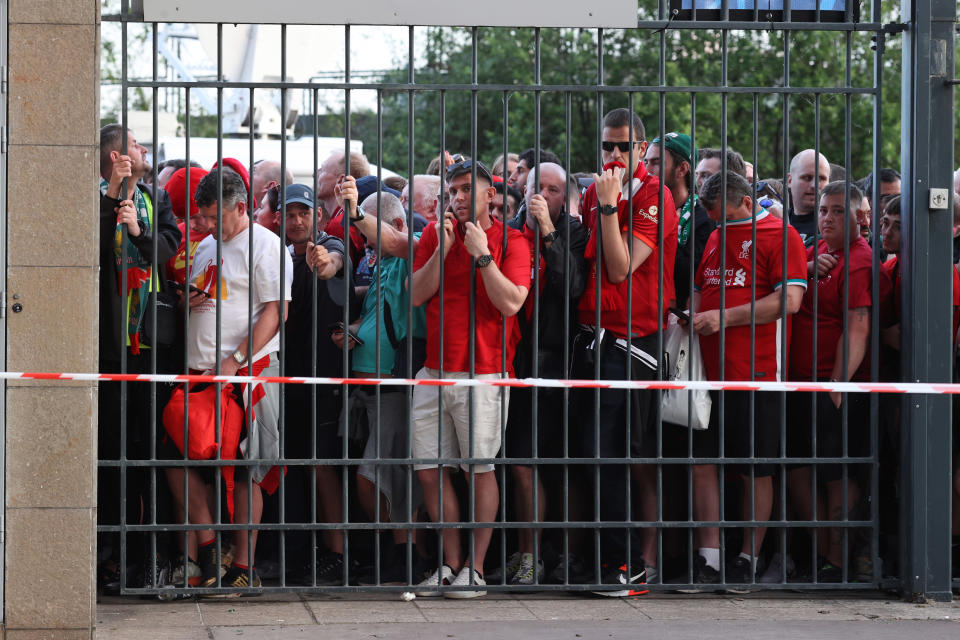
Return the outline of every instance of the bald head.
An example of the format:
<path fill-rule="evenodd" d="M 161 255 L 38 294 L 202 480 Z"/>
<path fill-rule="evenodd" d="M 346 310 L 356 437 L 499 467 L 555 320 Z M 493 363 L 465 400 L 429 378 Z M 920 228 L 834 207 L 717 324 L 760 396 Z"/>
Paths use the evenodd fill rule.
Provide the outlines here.
<path fill-rule="evenodd" d="M 558 163 L 544 162 L 539 165 L 540 171 L 540 190 L 535 190 L 535 172 L 531 170 L 527 178 L 525 196 L 528 206 L 533 197 L 539 195 L 545 199 L 548 207 L 551 219 L 557 220 L 564 209 L 568 190 L 567 185 L 567 173 Z"/>
<path fill-rule="evenodd" d="M 823 154 L 818 154 L 812 149 L 806 149 L 795 155 L 791 161 L 787 186 L 791 195 L 791 203 L 797 215 L 811 215 L 816 208 L 816 193 L 829 183 L 830 171 L 830 163 Z"/>
<path fill-rule="evenodd" d="M 262 202 L 266 191 L 272 187 L 281 184 L 281 163 L 270 160 L 261 160 L 255 164 L 253 168 L 252 185 L 254 196 L 257 201 Z M 286 168 L 285 175 L 282 184 L 287 185 L 293 184 L 294 179 L 292 173 L 289 168 Z"/>

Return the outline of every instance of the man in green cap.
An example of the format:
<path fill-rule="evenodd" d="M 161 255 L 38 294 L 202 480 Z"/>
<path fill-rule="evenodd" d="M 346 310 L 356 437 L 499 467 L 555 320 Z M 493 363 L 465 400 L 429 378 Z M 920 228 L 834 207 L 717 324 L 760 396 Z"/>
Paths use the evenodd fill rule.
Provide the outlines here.
<path fill-rule="evenodd" d="M 697 155 L 689 135 L 671 131 L 661 138 L 655 138 L 648 147 L 644 159 L 648 172 L 659 176 L 665 188 L 669 189 L 678 208 L 679 227 L 678 232 L 678 243 L 674 271 L 674 283 L 678 308 L 686 308 L 690 292 L 691 275 L 699 264 L 708 238 L 715 227 L 715 223 L 709 218 L 706 210 L 699 202 L 693 187 L 693 158 Z"/>

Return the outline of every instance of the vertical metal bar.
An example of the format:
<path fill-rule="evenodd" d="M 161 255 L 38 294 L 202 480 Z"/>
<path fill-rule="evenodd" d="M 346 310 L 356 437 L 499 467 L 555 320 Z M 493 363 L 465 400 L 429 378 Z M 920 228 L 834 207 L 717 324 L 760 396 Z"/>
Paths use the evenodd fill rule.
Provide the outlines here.
<path fill-rule="evenodd" d="M 128 390 L 126 381 L 120 381 L 120 510 L 120 566 L 121 594 L 127 586 L 127 547 L 126 530 L 127 476 L 127 398 Z M 121 0 L 121 10 L 122 14 L 121 33 L 121 152 L 124 156 L 128 153 L 128 65 L 127 61 L 128 51 L 128 0 Z M 124 297 L 121 303 L 125 311 L 121 317 L 120 324 L 123 328 L 123 336 L 120 341 L 121 347 L 121 360 L 120 365 L 121 373 L 128 373 L 128 361 L 127 344 L 129 337 L 128 323 L 122 320 L 128 320 L 129 309 L 127 300 L 128 276 L 126 266 L 128 262 L 128 253 L 127 249 L 128 233 L 125 225 L 121 225 L 121 281 L 120 292 Z M 126 178 L 121 181 L 120 200 L 126 199 L 129 184 Z"/>
<path fill-rule="evenodd" d="M 721 461 L 717 468 L 719 475 L 719 543 L 721 583 L 726 583 L 726 564 L 723 560 L 726 556 L 726 528 L 723 524 L 725 520 L 725 477 L 726 465 L 722 460 L 725 456 L 725 393 L 722 389 L 719 393 L 718 422 L 718 455 Z M 727 159 L 728 137 L 727 119 L 728 107 L 728 92 L 722 92 L 721 97 L 721 197 L 720 241 L 721 274 L 726 274 L 727 256 L 727 234 L 726 211 L 728 203 L 726 194 L 727 186 Z M 720 345 L 719 364 L 720 379 L 725 380 L 726 324 L 725 320 L 726 300 L 726 277 L 722 275 L 719 315 L 719 341 Z M 721 87 L 728 87 L 728 30 L 724 28 L 721 32 Z M 723 0 L 723 10 L 725 17 L 728 12 L 727 0 Z"/>
<path fill-rule="evenodd" d="M 687 530 L 687 543 L 690 550 L 687 559 L 686 575 L 689 583 L 693 584 L 694 576 L 694 566 L 693 561 L 698 552 L 695 543 L 694 528 L 690 526 Z M 690 521 L 694 521 L 694 493 L 693 464 L 686 465 L 687 477 L 687 507 L 686 512 Z M 690 125 L 691 151 L 697 149 L 696 128 L 696 92 L 691 92 L 690 97 Z M 695 255 L 691 250 L 690 259 L 688 309 L 693 312 L 693 302 L 695 271 L 694 265 Z M 693 157 L 688 177 L 692 199 L 696 191 L 696 183 L 695 168 L 698 162 L 697 158 Z M 687 242 L 696 242 L 696 211 L 691 209 L 691 227 Z M 693 433 L 691 429 L 687 435 L 687 459 L 693 459 Z M 692 350 L 694 340 L 699 340 L 690 329 L 688 347 Z M 692 405 L 692 396 L 687 402 Z"/>
<path fill-rule="evenodd" d="M 347 87 L 344 91 L 344 125 L 345 129 L 344 144 L 345 148 L 344 165 L 344 174 L 351 175 L 350 153 L 351 149 L 351 89 Z M 341 470 L 342 522 L 346 524 L 349 520 L 349 465 L 344 465 Z M 351 25 L 344 25 L 344 81 L 348 86 L 351 82 Z M 353 275 L 345 272 L 344 287 L 343 325 L 347 327 L 350 321 L 350 289 Z M 350 255 L 351 244 L 350 239 L 351 225 L 349 206 L 345 201 L 346 207 L 342 215 L 344 234 L 343 238 L 346 255 Z M 344 585 L 348 582 L 350 560 L 348 530 L 343 530 L 343 559 Z M 350 390 L 349 385 L 344 385 L 342 391 L 342 400 L 341 413 L 346 416 L 344 423 L 344 433 L 349 433 L 350 428 L 348 411 Z M 348 342 L 345 338 L 342 351 L 342 368 L 346 376 L 350 374 Z M 343 438 L 342 454 L 344 459 L 349 458 L 348 445 L 348 438 Z"/>
<path fill-rule="evenodd" d="M 474 26 L 471 30 L 471 81 L 474 88 L 471 90 L 470 119 L 470 134 L 471 156 L 474 160 L 471 167 L 471 195 L 476 194 L 477 182 L 477 137 L 478 107 L 477 103 L 478 65 L 478 27 Z M 476 335 L 477 319 L 476 314 L 477 274 L 476 260 L 471 257 L 470 266 L 469 315 L 469 378 L 474 378 L 476 374 Z M 468 457 L 474 458 L 475 425 L 474 392 L 473 387 L 468 387 L 468 405 L 469 409 L 468 432 Z M 468 503 L 468 520 L 471 524 L 476 522 L 475 503 L 476 488 L 475 481 L 475 465 L 470 464 L 468 474 L 469 480 Z M 471 527 L 468 533 L 469 542 L 468 546 L 471 563 L 475 558 L 475 535 L 476 529 Z M 472 224 L 477 224 L 476 199 L 471 196 L 470 209 L 470 216 Z M 470 584 L 474 584 L 472 571 L 470 577 Z"/>
<path fill-rule="evenodd" d="M 190 203 L 191 185 L 190 159 L 191 119 L 191 86 L 185 86 L 184 111 L 185 159 L 186 163 L 184 203 Z M 184 272 L 185 282 L 190 282 L 192 271 L 191 231 L 190 227 L 191 207 L 187 205 L 185 213 L 185 224 L 184 228 L 185 238 Z M 182 525 L 190 524 L 189 499 L 189 468 L 185 465 L 182 469 L 183 487 L 183 492 L 182 496 L 184 513 Z M 184 393 L 184 411 L 183 442 L 189 442 L 189 393 Z M 186 528 L 183 532 L 183 547 L 182 560 L 184 568 L 188 566 L 189 556 L 189 532 Z M 190 314 L 190 305 L 183 305 L 184 336 L 189 336 Z M 183 349 L 183 365 L 182 373 L 189 373 L 188 344 L 184 340 Z M 184 587 L 188 586 L 188 576 L 185 570 L 184 575 Z M 189 459 L 186 449 L 183 453 L 183 460 Z M 185 385 L 185 391 L 190 387 Z"/>
<path fill-rule="evenodd" d="M 375 193 L 377 205 L 377 229 L 376 266 L 374 273 L 376 280 L 376 300 L 375 311 L 376 317 L 375 364 L 376 377 L 383 377 L 387 372 L 381 370 L 381 362 L 383 311 L 382 271 L 380 267 L 382 258 L 382 192 L 380 186 L 382 182 L 383 152 L 383 94 L 381 89 L 376 92 L 377 107 L 376 116 L 377 138 L 377 189 Z M 377 420 L 374 431 L 375 441 L 375 458 L 379 464 L 381 457 L 381 425 L 382 421 L 381 404 L 381 387 L 378 385 L 374 387 Z M 376 464 L 374 476 L 375 494 L 377 498 L 374 502 L 374 522 L 380 525 L 382 516 L 380 510 L 381 480 L 381 472 L 390 473 L 390 467 Z M 380 530 L 376 530 L 374 537 L 374 572 L 375 584 L 380 585 L 381 568 L 380 564 L 381 550 Z M 412 234 L 412 228 L 407 228 L 408 235 Z"/>
<path fill-rule="evenodd" d="M 570 271 L 572 264 L 570 248 L 570 215 L 566 215 L 564 219 L 563 235 L 566 248 L 564 259 L 563 336 L 562 357 L 564 376 L 570 375 L 570 342 L 568 338 L 572 332 L 570 317 L 571 300 L 570 291 Z M 569 180 L 571 163 L 571 133 L 572 115 L 571 92 L 565 92 L 565 169 Z M 563 404 L 561 412 L 562 419 L 563 457 L 568 458 L 570 454 L 569 439 L 569 419 L 570 391 L 568 387 L 563 387 Z M 565 461 L 562 467 L 563 498 L 562 507 L 564 524 L 569 525 L 570 519 L 569 498 L 569 463 Z M 565 526 L 562 530 L 563 538 L 564 584 L 569 584 L 570 551 L 569 546 L 569 526 Z M 569 199 L 569 185 L 565 185 L 567 195 Z M 567 212 L 570 208 L 568 203 Z"/>
<path fill-rule="evenodd" d="M 951 212 L 929 209 L 928 188 L 948 188 L 951 183 L 952 154 L 955 132 L 947 125 L 953 113 L 953 88 L 945 82 L 954 77 L 954 24 L 957 14 L 956 0 L 904 1 L 902 11 L 909 20 L 902 48 L 903 87 L 901 144 L 903 221 L 904 227 L 900 258 L 903 271 L 902 363 L 905 380 L 946 382 L 951 379 L 950 360 L 936 355 L 947 351 L 952 339 L 950 318 L 951 280 L 942 276 L 950 262 Z M 900 428 L 905 435 L 902 477 L 909 478 L 901 516 L 906 529 L 902 542 L 904 549 L 901 570 L 904 593 L 912 599 L 923 597 L 947 601 L 951 600 L 950 550 L 951 450 L 943 445 L 951 438 L 951 404 L 946 396 L 911 396 Z"/>
<path fill-rule="evenodd" d="M 440 170 L 441 175 L 440 206 L 440 211 L 437 222 L 438 249 L 442 257 L 444 255 L 445 233 L 443 227 L 445 217 L 447 189 L 444 162 L 446 150 L 446 90 L 440 90 Z M 438 473 L 439 477 L 438 490 L 438 547 L 437 570 L 440 571 L 444 563 L 444 551 L 443 530 L 445 526 L 444 501 L 444 484 L 443 463 L 438 460 Z M 439 317 L 444 318 L 445 278 L 445 260 L 441 260 L 439 270 Z M 439 379 L 444 378 L 444 343 L 445 335 L 444 324 L 442 321 L 438 329 Z M 442 387 L 437 387 L 438 414 L 442 415 L 443 407 Z M 437 446 L 438 456 L 442 455 L 442 431 L 438 428 L 437 439 Z"/>
<path fill-rule="evenodd" d="M 415 127 L 415 96 L 413 90 L 409 90 L 408 95 L 408 173 L 410 180 L 408 193 L 411 203 L 415 197 L 414 171 Z M 413 378 L 413 355 L 414 323 L 412 299 L 408 294 L 406 313 L 407 321 L 406 356 L 407 370 L 402 374 L 409 378 Z M 413 428 L 412 421 L 413 408 L 412 398 L 413 388 L 408 386 L 404 390 L 407 409 L 407 430 L 404 457 L 411 458 L 412 444 L 411 440 Z M 408 83 L 412 85 L 415 80 L 414 62 L 415 58 L 415 27 L 411 25 L 408 29 Z M 412 266 L 414 261 L 413 234 L 413 204 L 410 204 L 407 256 L 407 281 L 412 281 Z M 408 534 L 406 538 L 406 575 L 408 584 L 413 584 L 413 529 L 408 527 Z M 412 465 L 405 465 L 406 477 L 406 496 L 413 496 L 413 474 Z M 406 507 L 405 522 L 409 524 L 412 520 L 412 500 L 406 499 Z"/>
<path fill-rule="evenodd" d="M 159 265 L 157 259 L 159 243 L 158 224 L 157 172 L 158 126 L 158 106 L 159 90 L 156 86 L 152 90 L 152 151 L 153 155 L 151 189 L 151 201 L 154 214 L 148 221 L 152 234 L 152 250 L 150 291 L 159 293 L 161 280 L 158 275 L 158 269 L 162 269 L 164 265 Z M 149 398 L 150 415 L 149 424 L 149 459 L 156 460 L 156 428 L 157 382 L 151 380 Z M 151 467 L 149 472 L 150 476 L 149 487 L 149 517 L 143 517 L 144 521 L 153 525 L 157 525 L 157 486 L 156 467 Z M 149 566 L 150 573 L 149 586 L 145 580 L 144 586 L 158 587 L 157 580 L 157 548 L 156 531 L 150 531 Z M 152 23 L 152 78 L 155 82 L 158 78 L 157 23 Z M 159 345 L 152 343 L 150 351 L 150 373 L 157 374 Z M 157 308 L 154 303 L 149 310 L 154 327 L 157 327 Z"/>
<path fill-rule="evenodd" d="M 870 394 L 870 454 L 872 461 L 870 468 L 870 487 L 871 553 L 872 577 L 874 584 L 879 584 L 881 577 L 880 555 L 879 488 L 879 442 L 879 394 Z M 879 176 L 882 141 L 882 100 L 883 72 L 882 63 L 885 33 L 879 29 L 875 34 L 876 40 L 873 64 L 874 93 L 872 97 L 873 116 L 872 163 L 873 176 Z M 879 366 L 880 356 L 880 277 L 873 277 L 871 291 L 872 306 L 870 336 L 871 380 L 880 380 Z M 876 204 L 879 203 L 879 180 L 874 180 L 873 194 L 869 196 L 874 204 L 871 208 L 871 225 L 873 241 L 872 274 L 880 274 L 882 242 L 879 232 L 879 217 Z M 872 8 L 874 22 L 881 22 L 881 1 L 874 0 Z"/>
<path fill-rule="evenodd" d="M 217 165 L 219 169 L 217 173 L 217 198 L 216 265 L 222 265 L 222 232 L 223 208 L 222 204 L 223 131 L 223 86 L 217 86 Z M 219 356 L 222 350 L 222 297 L 220 289 L 222 285 L 218 272 L 216 308 L 215 313 L 216 322 L 215 337 L 215 350 L 216 356 L 215 371 L 216 375 L 221 375 L 221 362 Z M 223 23 L 217 23 L 217 77 L 219 82 L 223 82 Z M 216 383 L 215 412 L 215 433 L 217 442 L 221 441 L 222 426 L 221 421 L 221 401 L 222 383 Z M 222 509 L 221 488 L 222 480 L 220 470 L 218 466 L 216 476 L 215 524 L 220 525 Z M 221 529 L 216 527 L 216 564 L 221 564 L 222 535 Z M 216 460 L 223 461 L 222 452 L 218 447 Z M 217 576 L 216 586 L 221 587 L 221 577 Z"/>
<path fill-rule="evenodd" d="M 533 299 L 532 377 L 539 377 L 539 322 L 541 281 L 540 283 L 541 237 L 539 223 L 534 230 L 533 285 L 529 294 Z M 534 91 L 534 193 L 540 193 L 541 111 L 541 91 Z M 539 458 L 538 439 L 538 388 L 531 389 L 531 425 L 532 429 L 531 446 L 532 458 Z M 539 464 L 532 464 L 533 477 L 532 512 L 534 522 L 539 521 Z M 535 37 L 534 82 L 538 87 L 541 83 L 541 31 L 539 27 L 534 30 Z M 531 530 L 533 544 L 533 564 L 535 577 L 540 557 L 540 551 L 537 530 Z M 505 188 L 503 197 L 506 203 L 507 197 Z M 506 242 L 506 232 L 502 235 Z M 506 155 L 504 161 L 505 166 L 507 162 Z"/>
<path fill-rule="evenodd" d="M 280 141 L 281 153 L 281 166 L 278 190 L 280 205 L 280 236 L 282 241 L 278 258 L 280 275 L 279 288 L 279 355 L 278 369 L 280 377 L 286 375 L 285 358 L 281 355 L 286 353 L 285 294 L 287 284 L 285 264 L 288 257 L 287 248 L 286 218 L 287 208 L 286 198 L 287 138 L 286 126 L 288 107 L 288 91 L 283 87 L 280 91 L 281 133 Z M 281 458 L 286 458 L 285 447 L 286 423 L 285 410 L 285 395 L 280 387 L 278 412 L 279 418 L 279 453 Z M 250 329 L 248 335 L 248 360 L 247 371 L 249 375 L 253 375 L 253 291 L 251 287 L 249 299 L 249 319 Z M 286 473 L 279 473 L 278 512 L 280 524 L 286 524 Z M 280 44 L 281 50 L 281 83 L 287 83 L 287 25 L 282 23 Z M 285 579 L 286 569 L 286 532 L 283 528 L 279 532 L 279 557 L 281 580 Z M 253 224 L 252 209 L 253 203 L 251 178 L 249 204 L 248 208 L 251 226 L 249 236 L 250 273 L 253 274 Z M 248 406 L 253 406 L 253 384 L 248 384 L 246 388 Z M 248 548 L 253 549 L 252 537 L 253 531 L 248 529 Z M 252 568 L 254 561 L 253 554 L 250 559 L 250 579 L 253 584 Z M 252 490 L 247 493 L 251 500 L 250 513 L 252 513 Z M 254 102 L 251 100 L 251 121 Z M 248 473 L 248 478 L 252 478 L 252 473 Z M 316 239 L 313 233 L 311 240 Z"/>
<path fill-rule="evenodd" d="M 504 213 L 508 202 L 507 184 L 509 159 L 509 132 L 508 127 L 509 93 L 504 91 L 502 96 L 503 114 L 503 159 L 502 176 L 504 187 L 503 193 Z M 506 565 L 507 530 L 504 525 L 500 529 L 500 538 L 501 542 L 500 557 L 501 582 L 505 585 L 512 576 L 507 576 Z M 501 505 L 507 505 L 507 492 L 506 465 L 500 465 L 498 470 L 500 478 L 498 487 Z M 506 417 L 501 410 L 500 438 L 502 443 L 506 444 Z M 504 215 L 502 241 L 502 251 L 505 256 L 507 235 L 506 228 L 506 215 Z M 501 344 L 506 344 L 506 323 L 504 319 L 501 323 Z M 501 350 L 501 369 L 506 371 L 506 350 Z M 507 516 L 507 511 L 504 507 L 501 511 L 501 521 L 505 523 Z M 501 450 L 506 450 L 503 446 Z"/>
<path fill-rule="evenodd" d="M 850 370 L 849 337 L 849 304 L 850 300 L 849 281 L 850 266 L 849 253 L 852 240 L 847 217 L 851 211 L 850 192 L 849 187 L 850 175 L 847 173 L 844 194 L 844 256 L 842 301 L 843 329 L 842 369 L 841 380 L 846 381 L 853 377 L 855 370 Z M 851 143 L 852 133 L 851 96 L 848 90 L 844 97 L 845 122 L 844 157 L 845 167 L 851 167 Z M 849 433 L 849 394 L 841 393 L 841 456 L 844 461 L 850 454 L 847 442 Z M 841 464 L 842 476 L 842 516 L 840 520 L 845 524 L 849 519 L 849 480 L 848 476 L 849 466 L 844 462 Z M 841 527 L 842 540 L 841 582 L 846 583 L 848 579 L 849 528 L 845 526 Z M 848 31 L 845 35 L 846 54 L 845 77 L 845 88 L 849 90 L 851 84 L 852 34 Z M 857 208 L 862 203 L 856 203 Z M 876 181 L 880 180 L 877 174 Z"/>
<path fill-rule="evenodd" d="M 812 278 L 813 287 L 812 314 L 812 363 L 818 362 L 819 352 L 819 270 L 814 268 Z M 821 120 L 820 113 L 821 97 L 819 93 L 814 93 L 814 152 L 816 176 L 819 176 L 819 162 L 821 146 Z M 817 452 L 818 394 L 811 394 L 810 454 L 814 459 L 818 458 Z M 818 582 L 817 555 L 819 528 L 811 527 L 812 549 L 810 560 L 812 569 L 812 582 Z M 810 494 L 812 498 L 812 504 L 816 505 L 820 462 L 814 462 L 811 466 Z M 819 224 L 814 224 L 813 263 L 818 264 L 820 241 Z M 819 177 L 814 180 L 815 203 L 814 216 L 818 210 L 820 195 Z M 819 520 L 818 510 L 814 507 L 810 516 L 813 521 Z M 818 380 L 817 371 L 813 370 L 811 380 Z"/>
<path fill-rule="evenodd" d="M 311 287 L 311 323 L 310 354 L 316 354 L 318 349 L 319 283 L 318 278 L 312 278 Z M 317 385 L 310 385 L 310 457 L 316 462 L 318 436 Z M 312 93 L 312 100 L 314 124 L 313 129 L 313 159 L 312 186 L 316 187 L 316 177 L 320 164 L 317 140 L 319 127 L 319 92 L 315 88 Z M 318 521 L 318 489 L 317 485 L 318 469 L 317 464 L 311 464 L 310 469 L 310 500 L 311 524 L 316 525 Z M 310 561 L 310 583 L 315 585 L 317 576 L 317 527 L 311 529 Z M 317 376 L 317 357 L 310 358 L 310 372 L 312 376 Z M 314 188 L 314 221 L 318 218 L 319 206 L 316 188 Z M 344 243 L 344 264 L 349 264 L 348 244 Z M 315 238 L 318 234 L 316 227 L 311 235 Z M 303 457 L 302 452 L 298 452 L 298 457 Z"/>
<path fill-rule="evenodd" d="M 594 379 L 600 379 L 600 368 L 602 353 L 600 341 L 601 317 L 601 272 L 603 268 L 602 233 L 602 225 L 598 215 L 594 222 L 595 227 L 593 232 L 597 234 L 595 265 L 596 290 L 595 297 L 595 329 L 598 337 L 595 350 Z M 603 125 L 603 92 L 600 90 L 604 83 L 603 54 L 603 29 L 597 29 L 597 166 L 602 169 L 602 153 L 601 149 Z M 600 396 L 600 390 L 595 388 L 593 405 L 594 423 L 593 435 L 594 443 L 594 457 L 598 461 L 593 465 L 594 477 L 594 521 L 601 521 L 600 507 L 600 468 L 599 464 Z M 596 583 L 601 583 L 600 528 L 594 528 L 594 578 Z"/>

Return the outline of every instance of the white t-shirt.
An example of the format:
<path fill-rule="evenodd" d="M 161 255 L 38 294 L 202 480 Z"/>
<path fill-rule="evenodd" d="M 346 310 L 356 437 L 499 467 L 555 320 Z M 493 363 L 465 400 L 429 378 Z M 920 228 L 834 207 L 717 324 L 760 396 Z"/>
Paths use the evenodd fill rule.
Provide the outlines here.
<path fill-rule="evenodd" d="M 257 224 L 251 224 L 249 228 L 222 244 L 222 266 L 220 270 L 221 312 L 221 351 L 216 354 L 217 303 L 216 270 L 217 238 L 215 233 L 202 240 L 196 251 L 188 281 L 209 294 L 210 298 L 190 311 L 188 349 L 188 367 L 198 370 L 213 370 L 218 362 L 230 355 L 248 338 L 249 328 L 255 325 L 267 303 L 291 299 L 291 285 L 293 278 L 292 260 L 276 234 Z M 255 361 L 267 354 L 278 351 L 280 345 L 279 332 L 249 361 Z M 251 228 L 253 233 L 253 274 L 250 273 L 249 246 L 249 235 Z M 280 281 L 280 265 L 282 260 L 285 273 L 284 289 L 281 296 Z M 252 321 L 248 321 L 248 299 L 252 295 Z"/>

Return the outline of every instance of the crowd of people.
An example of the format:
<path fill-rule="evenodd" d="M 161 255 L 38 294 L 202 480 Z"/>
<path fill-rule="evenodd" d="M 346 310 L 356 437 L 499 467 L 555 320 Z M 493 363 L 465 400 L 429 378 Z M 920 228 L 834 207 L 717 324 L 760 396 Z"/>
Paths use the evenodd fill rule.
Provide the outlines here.
<path fill-rule="evenodd" d="M 664 331 L 681 329 L 697 339 L 706 380 L 826 381 L 900 380 L 900 175 L 890 168 L 856 181 L 814 148 L 796 153 L 783 180 L 762 179 L 734 149 L 696 149 L 687 134 L 669 131 L 648 141 L 641 117 L 621 107 L 603 117 L 601 171 L 575 173 L 546 148 L 501 156 L 489 168 L 478 159 L 444 151 L 422 174 L 379 180 L 362 154 L 334 152 L 323 161 L 312 184 L 297 183 L 275 158 L 251 166 L 229 157 L 209 169 L 174 159 L 153 169 L 133 132 L 111 124 L 101 129 L 101 372 L 164 372 L 371 378 L 663 380 L 671 364 L 662 349 Z M 100 460 L 169 460 L 156 487 L 146 466 L 101 466 L 98 509 L 101 524 L 191 524 L 190 530 L 150 535 L 127 532 L 125 567 L 117 533 L 101 533 L 98 578 L 105 590 L 126 586 L 222 588 L 209 596 L 263 586 L 262 577 L 299 585 L 406 584 L 418 595 L 469 598 L 486 594 L 486 585 L 591 585 L 598 595 L 620 597 L 645 593 L 646 584 L 676 583 L 683 592 L 784 582 L 869 582 L 896 572 L 899 399 L 880 397 L 878 415 L 871 416 L 869 398 L 861 394 L 712 392 L 705 430 L 661 421 L 658 390 L 526 388 L 503 385 L 303 385 L 299 384 L 165 385 L 103 383 L 100 388 Z M 954 572 L 960 559 L 960 472 L 954 471 Z M 302 524 L 280 536 L 258 528 L 267 521 Z M 960 301 L 959 267 L 953 267 L 955 332 Z M 879 514 L 880 548 L 873 546 L 871 514 Z M 365 521 L 389 525 L 348 530 L 337 524 Z M 698 522 L 692 529 L 658 526 L 672 520 Z M 821 522 L 810 527 L 776 527 L 785 520 Z M 215 526 L 224 521 L 248 526 L 229 532 Z M 879 345 L 879 363 L 871 362 L 871 341 Z M 203 442 L 203 421 L 217 426 Z"/>

